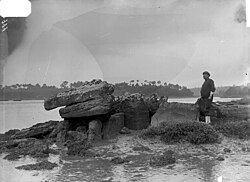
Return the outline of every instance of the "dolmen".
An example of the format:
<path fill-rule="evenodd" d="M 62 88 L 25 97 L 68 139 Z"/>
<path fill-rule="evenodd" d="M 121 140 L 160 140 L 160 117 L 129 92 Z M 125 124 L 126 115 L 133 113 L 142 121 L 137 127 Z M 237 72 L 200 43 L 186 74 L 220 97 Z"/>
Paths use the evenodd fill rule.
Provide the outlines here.
<path fill-rule="evenodd" d="M 58 126 L 56 130 L 50 134 L 56 136 L 59 143 L 65 143 L 68 139 L 75 140 L 79 140 L 85 138 L 92 142 L 100 140 L 103 138 L 111 138 L 119 134 L 120 130 L 124 127 L 124 113 L 112 113 L 112 108 L 114 101 L 114 97 L 112 94 L 114 91 L 114 86 L 110 84 L 105 81 L 97 80 L 93 80 L 90 82 L 86 82 L 81 86 L 77 88 L 73 88 L 63 92 L 57 94 L 49 99 L 45 100 L 44 105 L 45 110 L 51 110 L 60 107 L 59 112 L 60 116 L 64 119 Z"/>
<path fill-rule="evenodd" d="M 47 111 L 60 107 L 59 112 L 60 115 L 64 120 L 60 122 L 54 130 L 50 134 L 51 137 L 56 137 L 57 142 L 63 144 L 70 140 L 71 141 L 82 139 L 86 139 L 91 142 L 99 141 L 102 139 L 114 139 L 123 129 L 136 130 L 146 129 L 150 124 L 151 118 L 158 108 L 160 104 L 155 96 L 146 99 L 142 94 L 128 94 L 118 97 L 113 96 L 114 89 L 114 85 L 101 80 L 93 80 L 89 82 L 86 82 L 81 86 L 77 88 L 73 88 L 55 95 L 44 101 L 44 107 Z"/>

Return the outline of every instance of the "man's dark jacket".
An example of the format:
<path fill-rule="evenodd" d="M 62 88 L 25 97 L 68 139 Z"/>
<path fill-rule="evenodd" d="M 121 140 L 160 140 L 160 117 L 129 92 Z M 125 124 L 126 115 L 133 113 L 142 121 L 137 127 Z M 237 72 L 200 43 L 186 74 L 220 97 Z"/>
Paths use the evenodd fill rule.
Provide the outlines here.
<path fill-rule="evenodd" d="M 215 90 L 214 81 L 211 79 L 206 79 L 203 84 L 200 92 L 201 93 L 201 97 L 204 98 L 208 98 L 210 96 L 210 92 L 215 92 Z"/>

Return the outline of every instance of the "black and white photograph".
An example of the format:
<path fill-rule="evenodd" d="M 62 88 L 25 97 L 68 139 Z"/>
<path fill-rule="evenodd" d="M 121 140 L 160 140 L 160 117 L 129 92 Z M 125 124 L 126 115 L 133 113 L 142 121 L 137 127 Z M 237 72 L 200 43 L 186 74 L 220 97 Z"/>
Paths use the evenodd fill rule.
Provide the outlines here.
<path fill-rule="evenodd" d="M 0 96 L 0 182 L 188 182 L 250 182 L 250 20 L 248 20 L 250 0 L 28 0 L 23 0 L 15 4 L 15 0 L 0 0 Z M 3 2 L 12 1 L 13 12 L 21 11 L 23 1 L 30 5 L 31 11 L 17 16 L 6 13 Z"/>

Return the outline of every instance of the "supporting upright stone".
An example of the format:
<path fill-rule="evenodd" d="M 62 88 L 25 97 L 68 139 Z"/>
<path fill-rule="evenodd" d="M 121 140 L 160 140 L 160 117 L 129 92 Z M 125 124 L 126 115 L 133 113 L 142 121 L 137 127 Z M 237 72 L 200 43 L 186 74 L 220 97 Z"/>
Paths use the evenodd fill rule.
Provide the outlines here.
<path fill-rule="evenodd" d="M 67 138 L 67 132 L 68 132 L 70 128 L 70 124 L 68 120 L 65 120 L 61 121 L 55 131 L 56 135 L 57 135 L 56 137 L 56 141 L 57 145 L 61 146 L 66 142 Z"/>
<path fill-rule="evenodd" d="M 88 135 L 88 140 L 90 143 L 93 142 L 97 141 L 102 139 L 101 132 L 102 134 L 102 122 L 99 120 L 92 120 L 92 122 L 91 120 L 89 124 Z"/>
<path fill-rule="evenodd" d="M 103 139 L 112 139 L 116 137 L 124 126 L 124 113 L 116 113 L 118 114 L 111 115 L 111 116 L 108 121 L 104 122 L 103 125 Z"/>
<path fill-rule="evenodd" d="M 148 127 L 150 123 L 150 119 L 148 107 L 145 104 L 143 100 L 125 100 L 125 101 L 121 103 L 119 110 L 125 114 L 124 124 L 125 126 L 126 127 L 133 130 L 139 130 L 144 129 Z"/>

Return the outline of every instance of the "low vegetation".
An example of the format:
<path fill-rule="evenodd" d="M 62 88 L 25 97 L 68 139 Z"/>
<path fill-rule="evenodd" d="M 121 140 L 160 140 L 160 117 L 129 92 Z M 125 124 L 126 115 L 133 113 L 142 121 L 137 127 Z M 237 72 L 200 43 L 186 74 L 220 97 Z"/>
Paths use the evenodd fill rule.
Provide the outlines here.
<path fill-rule="evenodd" d="M 249 139 L 250 137 L 250 121 L 230 121 L 228 122 L 221 123 L 219 124 L 214 126 L 217 131 L 221 133 L 225 136 L 230 137 L 235 137 L 241 139 Z"/>
<path fill-rule="evenodd" d="M 169 143 L 173 143 L 183 141 L 187 141 L 194 144 L 199 144 L 214 143 L 219 142 L 219 133 L 211 126 L 204 123 L 198 122 L 193 122 L 187 121 L 189 122 L 169 122 L 163 123 L 158 127 L 151 127 L 147 129 L 142 131 L 139 136 L 143 138 L 161 137 L 160 138 L 161 140 L 169 144 Z"/>

